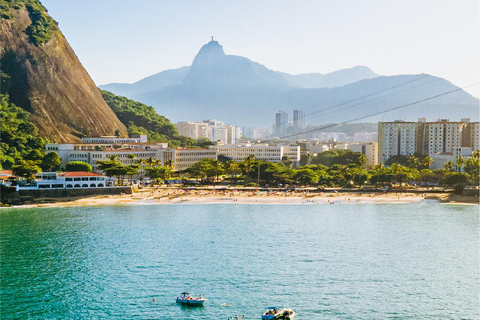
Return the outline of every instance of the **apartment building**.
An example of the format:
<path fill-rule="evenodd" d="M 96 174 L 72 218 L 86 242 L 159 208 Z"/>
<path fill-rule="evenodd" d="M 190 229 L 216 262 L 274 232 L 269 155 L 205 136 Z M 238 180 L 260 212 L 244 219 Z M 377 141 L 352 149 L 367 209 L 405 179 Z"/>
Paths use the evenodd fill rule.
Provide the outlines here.
<path fill-rule="evenodd" d="M 380 163 L 384 163 L 390 156 L 399 155 L 409 156 L 416 152 L 427 155 L 442 154 L 452 154 L 459 148 L 466 147 L 474 150 L 478 150 L 478 122 L 472 122 L 468 119 L 461 119 L 461 121 L 454 122 L 444 119 L 433 122 L 426 122 L 426 118 L 420 118 L 418 122 L 406 122 L 402 121 L 388 122 L 379 122 L 378 140 L 379 144 L 378 150 Z"/>
<path fill-rule="evenodd" d="M 376 165 L 379 163 L 378 160 L 378 142 L 369 142 L 367 143 L 354 143 L 349 145 L 349 150 L 350 150 L 354 152 L 358 152 L 364 154 L 366 158 L 366 164 L 367 166 Z"/>
<path fill-rule="evenodd" d="M 220 141 L 224 143 L 237 143 L 240 138 L 241 132 L 240 127 L 229 125 L 225 126 L 223 121 L 211 119 L 212 120 L 205 120 L 202 122 L 179 122 L 175 124 L 177 130 L 180 135 L 188 137 L 195 139 L 206 138 L 210 140 L 215 142 Z"/>
<path fill-rule="evenodd" d="M 179 135 L 192 138 L 195 139 L 205 138 L 209 138 L 209 125 L 208 123 L 200 122 L 192 122 L 188 121 L 190 122 L 179 122 L 175 124 L 175 126 Z"/>

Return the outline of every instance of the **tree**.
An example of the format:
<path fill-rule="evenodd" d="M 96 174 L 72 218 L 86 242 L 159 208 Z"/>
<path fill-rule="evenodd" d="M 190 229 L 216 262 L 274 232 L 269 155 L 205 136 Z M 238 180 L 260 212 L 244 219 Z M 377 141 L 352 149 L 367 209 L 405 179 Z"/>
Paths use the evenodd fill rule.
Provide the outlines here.
<path fill-rule="evenodd" d="M 390 166 L 395 163 L 399 164 L 403 166 L 407 166 L 408 164 L 408 159 L 406 156 L 402 155 L 395 155 L 393 156 L 392 156 L 388 159 L 385 161 L 385 165 L 388 166 Z"/>
<path fill-rule="evenodd" d="M 423 166 L 427 169 L 432 165 L 434 161 L 432 157 L 428 156 L 425 156 L 423 160 Z"/>
<path fill-rule="evenodd" d="M 464 165 L 466 160 L 465 159 L 463 156 L 458 156 L 460 157 L 457 157 L 456 161 L 456 165 L 458 169 L 458 173 L 459 171 L 460 173 L 463 166 Z"/>
<path fill-rule="evenodd" d="M 55 152 L 52 151 L 43 157 L 41 167 L 45 170 L 52 171 L 59 167 L 61 164 L 61 159 L 59 155 Z"/>
<path fill-rule="evenodd" d="M 255 156 L 251 155 L 249 155 L 241 162 L 239 166 L 243 173 L 245 177 L 245 182 L 252 177 L 249 176 L 252 170 L 256 164 Z"/>
<path fill-rule="evenodd" d="M 288 158 L 288 156 L 282 156 L 281 162 L 280 163 L 287 167 L 291 168 L 293 165 L 293 161 Z"/>
<path fill-rule="evenodd" d="M 239 164 L 233 160 L 229 160 L 225 162 L 224 167 L 225 173 L 231 178 L 235 175 L 236 175 L 240 174 L 241 170 L 240 172 Z"/>
<path fill-rule="evenodd" d="M 158 166 L 161 162 L 161 161 L 153 157 L 149 157 L 148 159 L 144 160 L 144 164 L 148 166 Z"/>
<path fill-rule="evenodd" d="M 413 155 L 409 157 L 407 161 L 409 167 L 415 169 L 417 169 L 421 164 L 419 158 L 417 158 L 417 157 Z"/>
<path fill-rule="evenodd" d="M 66 166 L 65 170 L 68 171 L 80 171 L 91 172 L 92 170 L 92 169 L 91 165 L 85 162 L 81 161 L 70 161 Z"/>
<path fill-rule="evenodd" d="M 40 161 L 26 160 L 21 160 L 20 159 L 19 164 L 12 166 L 12 172 L 14 175 L 26 178 L 27 182 L 29 182 L 34 178 L 35 174 L 41 172 L 41 168 L 39 167 Z"/>
<path fill-rule="evenodd" d="M 335 149 L 319 153 L 316 157 L 312 158 L 311 164 L 322 164 L 329 167 L 333 166 L 334 164 L 349 165 L 351 164 L 359 166 L 365 166 L 366 162 L 366 157 L 362 153 L 354 152 L 350 150 L 345 150 Z"/>
<path fill-rule="evenodd" d="M 473 185 L 479 185 L 479 176 L 480 164 L 480 160 L 478 157 L 474 157 L 472 156 L 465 161 L 464 171 L 470 176 L 469 182 Z"/>
<path fill-rule="evenodd" d="M 141 167 L 139 164 L 129 164 L 131 165 L 126 166 L 126 176 L 127 174 L 130 178 L 131 181 L 132 179 L 132 177 L 138 173 Z"/>
<path fill-rule="evenodd" d="M 312 185 L 317 182 L 319 178 L 318 174 L 314 171 L 310 169 L 300 169 L 295 172 L 295 173 L 293 178 L 297 181 L 304 185 Z"/>
<path fill-rule="evenodd" d="M 170 177 L 171 171 L 171 169 L 167 167 L 161 167 L 158 166 L 154 167 L 149 167 L 145 168 L 146 174 L 151 180 L 155 182 L 155 184 L 159 184 L 160 180 L 166 180 Z"/>
<path fill-rule="evenodd" d="M 452 161 L 447 161 L 446 163 L 445 161 L 444 167 L 445 171 L 452 172 L 450 171 L 454 171 L 453 170 L 454 165 Z"/>
<path fill-rule="evenodd" d="M 468 175 L 463 173 L 455 172 L 451 172 L 446 175 L 444 179 L 440 182 L 440 184 L 448 187 L 454 187 L 455 193 L 460 194 L 462 194 L 466 183 L 468 180 Z"/>

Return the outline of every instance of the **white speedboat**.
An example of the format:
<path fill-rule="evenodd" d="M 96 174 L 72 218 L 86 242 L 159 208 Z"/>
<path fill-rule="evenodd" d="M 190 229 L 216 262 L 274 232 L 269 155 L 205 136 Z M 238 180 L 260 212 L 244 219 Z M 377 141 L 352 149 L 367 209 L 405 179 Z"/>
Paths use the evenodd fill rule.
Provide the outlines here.
<path fill-rule="evenodd" d="M 262 320 L 280 319 L 285 320 L 293 320 L 295 316 L 295 311 L 294 313 L 293 309 L 287 308 L 269 307 L 268 306 L 262 316 Z"/>
<path fill-rule="evenodd" d="M 181 304 L 184 305 L 195 307 L 203 306 L 204 302 L 208 299 L 204 298 L 201 294 L 199 297 L 195 297 L 191 296 L 189 292 L 182 292 L 179 297 L 176 298 L 176 302 Z"/>

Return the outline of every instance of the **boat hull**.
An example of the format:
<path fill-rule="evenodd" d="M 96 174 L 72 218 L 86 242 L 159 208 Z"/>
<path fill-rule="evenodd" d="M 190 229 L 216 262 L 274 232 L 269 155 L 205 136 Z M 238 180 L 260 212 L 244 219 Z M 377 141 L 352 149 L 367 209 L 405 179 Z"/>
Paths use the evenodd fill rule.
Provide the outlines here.
<path fill-rule="evenodd" d="M 197 307 L 203 306 L 205 299 L 181 299 L 177 298 L 176 301 L 177 303 L 188 306 Z"/>

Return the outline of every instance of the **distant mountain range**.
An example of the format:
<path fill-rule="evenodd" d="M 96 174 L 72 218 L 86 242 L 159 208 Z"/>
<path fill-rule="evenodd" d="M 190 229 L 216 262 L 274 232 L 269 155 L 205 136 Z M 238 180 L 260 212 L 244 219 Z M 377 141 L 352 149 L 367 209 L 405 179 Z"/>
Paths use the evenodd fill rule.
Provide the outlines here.
<path fill-rule="evenodd" d="M 341 122 L 377 113 L 457 89 L 456 86 L 444 79 L 425 74 L 389 76 L 380 76 L 368 68 L 360 66 L 327 74 L 308 74 L 292 75 L 271 70 L 260 64 L 243 57 L 225 54 L 221 45 L 216 41 L 211 41 L 203 46 L 195 58 L 191 66 L 161 72 L 132 84 L 123 84 L 115 83 L 99 86 L 101 88 L 154 106 L 158 112 L 175 121 L 200 120 L 214 118 L 233 124 L 258 126 L 271 125 L 278 110 L 283 110 L 291 114 L 293 109 L 302 109 L 306 111 L 307 122 L 315 125 L 334 122 Z M 441 118 L 453 120 L 470 117 L 474 122 L 479 120 L 479 100 L 461 89 L 453 93 L 407 107 L 377 115 L 363 120 L 367 122 L 401 120 L 415 120 L 419 117 L 425 117 L 432 121 Z"/>

